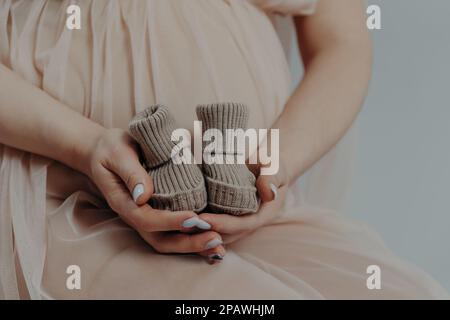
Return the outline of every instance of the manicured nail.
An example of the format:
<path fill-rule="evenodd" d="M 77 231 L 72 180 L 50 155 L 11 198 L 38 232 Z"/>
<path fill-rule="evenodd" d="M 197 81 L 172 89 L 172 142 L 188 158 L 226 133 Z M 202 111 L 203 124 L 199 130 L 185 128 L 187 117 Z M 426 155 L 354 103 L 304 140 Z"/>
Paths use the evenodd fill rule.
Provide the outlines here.
<path fill-rule="evenodd" d="M 142 184 L 137 184 L 134 188 L 132 194 L 132 195 L 134 202 L 137 202 L 138 198 L 144 193 L 144 185 Z"/>
<path fill-rule="evenodd" d="M 205 247 L 206 250 L 214 248 L 222 244 L 223 243 L 221 239 L 216 238 L 212 240 L 207 243 Z"/>
<path fill-rule="evenodd" d="M 223 256 L 219 254 L 215 253 L 217 254 L 212 254 L 208 256 L 209 259 L 219 261 L 223 260 Z"/>
<path fill-rule="evenodd" d="M 200 219 L 198 219 L 196 227 L 203 230 L 207 230 L 211 229 L 211 225 L 205 221 Z"/>
<path fill-rule="evenodd" d="M 193 217 L 191 218 L 190 218 L 186 220 L 182 223 L 182 226 L 185 228 L 191 228 L 195 226 L 197 226 L 199 219 L 197 217 Z"/>
<path fill-rule="evenodd" d="M 271 190 L 272 191 L 274 196 L 274 199 L 275 201 L 278 195 L 278 189 L 274 184 L 270 183 L 269 185 Z"/>

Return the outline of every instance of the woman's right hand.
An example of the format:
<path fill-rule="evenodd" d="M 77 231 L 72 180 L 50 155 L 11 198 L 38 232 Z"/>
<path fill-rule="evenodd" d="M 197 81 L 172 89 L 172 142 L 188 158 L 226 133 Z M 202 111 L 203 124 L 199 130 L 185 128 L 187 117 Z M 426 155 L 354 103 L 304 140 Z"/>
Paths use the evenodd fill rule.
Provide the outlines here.
<path fill-rule="evenodd" d="M 89 176 L 103 194 L 111 208 L 120 215 L 122 219 L 139 232 L 142 237 L 157 251 L 163 253 L 197 253 L 203 256 L 218 254 L 224 256 L 225 250 L 221 244 L 212 249 L 204 249 L 209 242 L 216 239 L 221 239 L 219 234 L 213 231 L 194 234 L 189 231 L 195 230 L 196 222 L 200 221 L 194 212 L 172 212 L 155 210 L 147 204 L 153 191 L 151 178 L 139 162 L 136 142 L 124 131 L 119 129 L 106 129 L 75 111 L 25 80 L 20 76 L 0 63 L 0 143 L 16 148 L 56 160 Z M 133 200 L 133 193 L 137 201 Z"/>
<path fill-rule="evenodd" d="M 191 211 L 182 211 L 176 212 L 157 210 L 150 207 L 147 203 L 153 192 L 153 186 L 151 177 L 142 166 L 139 161 L 138 145 L 127 132 L 120 129 L 105 129 L 91 146 L 87 154 L 86 173 L 101 191 L 112 210 L 119 214 L 122 219 L 139 233 L 143 239 L 147 242 L 159 253 L 197 253 L 205 257 L 209 263 L 218 263 L 225 254 L 220 234 L 214 231 L 207 231 L 211 227 L 199 218 L 197 214 Z M 200 233 L 192 233 L 196 229 L 205 230 Z"/>

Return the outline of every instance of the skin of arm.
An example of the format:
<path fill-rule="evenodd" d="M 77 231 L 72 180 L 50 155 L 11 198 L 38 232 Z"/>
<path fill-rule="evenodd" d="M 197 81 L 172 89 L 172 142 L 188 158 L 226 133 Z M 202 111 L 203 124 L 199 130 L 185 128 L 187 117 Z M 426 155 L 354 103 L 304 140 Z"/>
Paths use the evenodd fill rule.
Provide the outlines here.
<path fill-rule="evenodd" d="M 89 150 L 91 150 L 105 129 L 97 123 L 89 120 L 23 79 L 5 66 L 0 64 L 0 143 L 57 160 L 89 176 L 88 167 Z"/>
<path fill-rule="evenodd" d="M 370 36 L 367 28 L 362 1 L 348 0 L 320 0 L 318 4 L 317 13 L 312 16 L 295 18 L 299 44 L 305 68 L 305 78 L 294 92 L 281 115 L 272 128 L 280 128 L 280 158 L 285 167 L 290 180 L 295 179 L 301 175 L 316 162 L 340 140 L 353 123 L 364 101 L 371 75 L 372 61 L 372 46 Z"/>
<path fill-rule="evenodd" d="M 296 17 L 295 22 L 301 54 L 305 69 L 305 76 L 288 101 L 283 111 L 272 127 L 280 130 L 280 169 L 276 175 L 258 175 L 258 166 L 248 166 L 258 176 L 256 185 L 263 204 L 257 214 L 238 218 L 224 215 L 202 214 L 201 218 L 212 224 L 213 229 L 223 234 L 226 242 L 233 242 L 249 233 L 250 231 L 268 223 L 278 216 L 284 203 L 287 186 L 315 163 L 339 141 L 350 127 L 358 114 L 365 98 L 371 74 L 372 62 L 372 44 L 366 25 L 365 9 L 361 0 L 319 0 L 315 15 Z M 278 192 L 272 192 L 271 183 L 277 188 Z"/>

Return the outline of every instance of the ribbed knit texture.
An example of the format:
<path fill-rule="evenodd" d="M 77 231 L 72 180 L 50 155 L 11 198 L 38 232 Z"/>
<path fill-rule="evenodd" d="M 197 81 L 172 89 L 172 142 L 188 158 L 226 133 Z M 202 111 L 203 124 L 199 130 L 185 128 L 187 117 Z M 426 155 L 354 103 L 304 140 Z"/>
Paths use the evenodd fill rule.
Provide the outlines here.
<path fill-rule="evenodd" d="M 175 121 L 165 106 L 160 105 L 156 105 L 150 107 L 139 113 L 131 120 L 129 127 L 131 135 L 137 140 L 140 145 L 145 157 L 147 165 L 152 168 L 171 160 L 171 153 L 176 144 L 170 140 L 172 133 L 176 128 Z"/>
<path fill-rule="evenodd" d="M 152 177 L 154 192 L 150 200 L 150 205 L 154 208 L 162 210 L 180 211 L 191 210 L 198 212 L 204 209 L 207 204 L 207 195 L 203 175 L 199 167 L 194 164 L 174 164 L 171 157 L 172 150 L 176 145 L 171 139 L 171 134 L 177 127 L 174 119 L 167 108 L 161 105 L 157 105 L 148 108 L 135 116 L 131 121 L 129 125 L 130 132 L 133 137 L 139 144 L 143 152 L 146 164 L 149 169 L 149 173 Z"/>
<path fill-rule="evenodd" d="M 222 131 L 226 129 L 246 129 L 247 127 L 249 115 L 247 106 L 239 103 L 214 103 L 216 104 L 202 105 L 197 106 L 196 112 L 199 120 L 202 121 L 203 129 L 205 130 L 213 128 Z"/>
<path fill-rule="evenodd" d="M 236 215 L 241 215 L 257 211 L 259 206 L 255 184 L 256 180 L 245 164 L 209 164 L 203 163 L 202 169 L 206 180 L 208 196 L 208 204 L 211 209 L 219 213 L 224 213 Z M 246 129 L 248 120 L 248 110 L 245 105 L 236 103 L 220 103 L 222 104 L 199 105 L 196 110 L 198 118 L 202 123 L 202 128 L 204 132 L 209 129 L 216 129 L 221 131 L 223 136 L 223 153 L 227 154 L 226 146 L 234 144 L 226 139 L 226 129 Z"/>

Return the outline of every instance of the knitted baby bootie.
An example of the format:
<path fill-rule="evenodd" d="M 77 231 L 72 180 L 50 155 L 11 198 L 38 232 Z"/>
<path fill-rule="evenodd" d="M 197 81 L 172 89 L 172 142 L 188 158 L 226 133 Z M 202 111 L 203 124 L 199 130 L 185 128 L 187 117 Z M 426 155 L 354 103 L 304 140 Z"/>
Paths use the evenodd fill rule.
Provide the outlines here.
<path fill-rule="evenodd" d="M 148 108 L 135 116 L 131 121 L 129 125 L 130 132 L 133 137 L 139 144 L 143 152 L 146 164 L 153 181 L 154 191 L 149 203 L 153 208 L 162 210 L 181 211 L 190 210 L 199 212 L 205 208 L 207 204 L 207 195 L 203 175 L 199 167 L 194 164 L 175 164 L 172 160 L 172 150 L 177 144 L 171 140 L 172 131 L 177 128 L 174 119 L 167 108 L 161 105 L 157 105 Z"/>
<path fill-rule="evenodd" d="M 257 212 L 259 205 L 255 184 L 256 178 L 247 167 L 245 163 L 240 164 L 235 161 L 233 164 L 227 164 L 224 160 L 224 164 L 208 164 L 204 161 L 202 167 L 206 182 L 208 195 L 208 205 L 214 212 L 236 215 L 242 215 L 248 213 Z M 230 155 L 230 150 L 226 146 L 231 144 L 236 145 L 231 141 L 227 141 L 227 136 L 226 129 L 241 129 L 245 130 L 248 122 L 248 110 L 245 105 L 236 103 L 220 103 L 222 104 L 199 105 L 196 110 L 198 119 L 202 122 L 202 130 L 204 132 L 210 129 L 216 129 L 222 133 L 223 140 L 220 152 Z M 204 148 L 205 146 L 209 143 L 204 143 Z"/>

